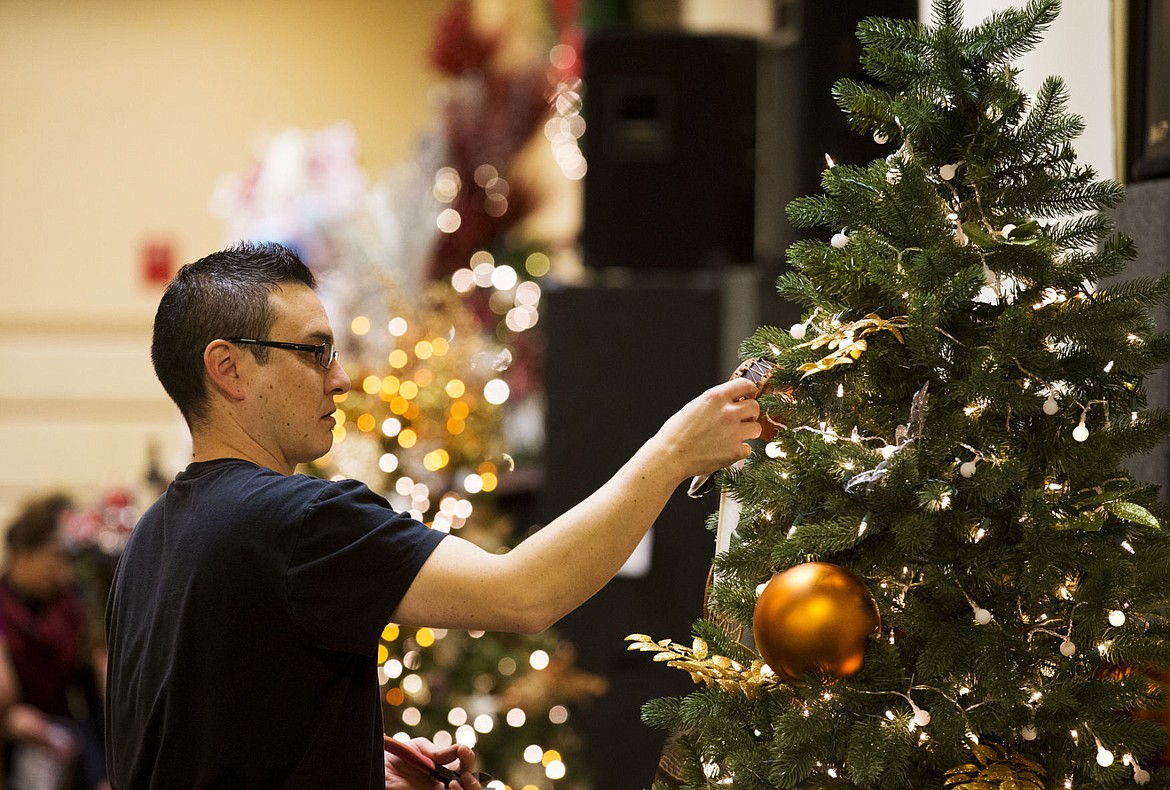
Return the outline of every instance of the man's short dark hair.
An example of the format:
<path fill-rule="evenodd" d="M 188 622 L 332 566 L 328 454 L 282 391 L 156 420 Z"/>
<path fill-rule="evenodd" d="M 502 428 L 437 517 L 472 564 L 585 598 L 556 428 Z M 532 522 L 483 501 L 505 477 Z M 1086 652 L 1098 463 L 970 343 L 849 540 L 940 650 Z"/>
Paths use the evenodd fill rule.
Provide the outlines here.
<path fill-rule="evenodd" d="M 282 283 L 300 283 L 315 289 L 315 277 L 294 251 L 280 244 L 243 242 L 181 267 L 167 287 L 160 301 L 154 322 L 151 355 L 157 377 L 189 425 L 193 426 L 206 415 L 207 393 L 204 381 L 203 355 L 208 344 L 217 339 L 235 337 L 267 339 L 275 318 L 269 299 L 270 292 Z M 262 364 L 267 362 L 267 348 L 249 345 L 248 349 Z"/>

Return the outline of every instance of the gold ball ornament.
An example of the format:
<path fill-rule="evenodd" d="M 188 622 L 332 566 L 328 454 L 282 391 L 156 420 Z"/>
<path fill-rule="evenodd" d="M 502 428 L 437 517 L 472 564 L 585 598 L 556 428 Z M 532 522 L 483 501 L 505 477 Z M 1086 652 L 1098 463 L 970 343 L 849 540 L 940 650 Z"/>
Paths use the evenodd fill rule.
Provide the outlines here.
<path fill-rule="evenodd" d="M 1170 732 L 1170 704 L 1159 708 L 1139 710 L 1132 714 L 1136 719 L 1157 722 Z M 1170 672 L 1163 670 L 1148 668 L 1143 670 L 1149 679 L 1151 690 L 1161 689 L 1164 693 L 1170 693 Z M 1152 766 L 1163 767 L 1170 766 L 1170 741 L 1150 760 Z M 1124 670 L 1127 674 L 1129 670 Z"/>
<path fill-rule="evenodd" d="M 758 598 L 753 617 L 753 635 L 762 657 L 777 674 L 790 680 L 796 680 L 809 671 L 817 670 L 840 677 L 851 676 L 861 669 L 869 636 L 880 629 L 880 613 L 865 582 L 855 574 L 839 566 L 822 562 L 808 562 L 776 574 L 767 584 Z"/>

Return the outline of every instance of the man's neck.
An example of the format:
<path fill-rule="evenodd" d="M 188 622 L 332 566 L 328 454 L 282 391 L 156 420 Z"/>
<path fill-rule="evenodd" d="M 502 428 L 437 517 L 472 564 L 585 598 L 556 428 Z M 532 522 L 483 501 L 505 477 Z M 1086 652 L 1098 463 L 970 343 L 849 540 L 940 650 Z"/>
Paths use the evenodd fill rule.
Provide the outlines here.
<path fill-rule="evenodd" d="M 193 462 L 200 462 L 226 458 L 241 459 L 286 475 L 291 474 L 295 471 L 295 465 L 283 461 L 252 442 L 237 442 L 223 437 L 193 434 L 193 451 L 192 458 Z"/>

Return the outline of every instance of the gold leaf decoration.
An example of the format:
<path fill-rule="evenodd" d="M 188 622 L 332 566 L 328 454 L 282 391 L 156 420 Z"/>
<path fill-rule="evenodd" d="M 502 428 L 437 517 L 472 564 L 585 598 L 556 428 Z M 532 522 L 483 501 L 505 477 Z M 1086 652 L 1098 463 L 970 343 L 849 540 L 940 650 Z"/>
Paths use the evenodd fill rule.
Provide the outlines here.
<path fill-rule="evenodd" d="M 667 639 L 656 641 L 644 634 L 631 634 L 625 638 L 629 643 L 627 650 L 655 653 L 653 660 L 687 672 L 694 683 L 718 688 L 729 693 L 743 693 L 748 699 L 755 700 L 769 686 L 779 683 L 773 674 L 763 674 L 765 666 L 763 660 L 755 660 L 747 667 L 727 657 L 710 654 L 708 644 L 697 637 L 690 648 Z"/>
<path fill-rule="evenodd" d="M 1020 755 L 1012 753 L 995 745 L 975 743 L 970 748 L 979 765 L 969 763 L 954 767 L 945 772 L 944 786 L 956 790 L 1044 790 L 1043 777 L 1044 769 L 1038 764 Z"/>
<path fill-rule="evenodd" d="M 808 363 L 796 369 L 805 377 L 814 373 L 830 369 L 840 364 L 850 364 L 861 356 L 868 346 L 865 336 L 882 331 L 888 331 L 901 343 L 905 343 L 902 329 L 908 326 L 908 317 L 899 316 L 886 320 L 874 313 L 870 313 L 863 318 L 848 324 L 842 325 L 802 345 L 814 349 L 827 346 L 832 352 L 816 362 Z"/>

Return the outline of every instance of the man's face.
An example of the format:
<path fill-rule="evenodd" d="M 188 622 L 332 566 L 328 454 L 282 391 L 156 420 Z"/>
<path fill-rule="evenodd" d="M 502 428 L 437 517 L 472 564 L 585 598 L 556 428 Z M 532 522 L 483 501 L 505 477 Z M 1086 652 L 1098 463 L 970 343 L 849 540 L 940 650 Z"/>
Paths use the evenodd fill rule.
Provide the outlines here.
<path fill-rule="evenodd" d="M 338 360 L 323 369 L 313 353 L 269 348 L 267 365 L 255 365 L 252 393 L 260 435 L 256 437 L 290 473 L 297 464 L 314 460 L 327 453 L 332 444 L 335 406 L 334 397 L 349 390 L 351 382 Z M 272 291 L 269 298 L 275 314 L 275 320 L 267 340 L 307 344 L 333 342 L 333 334 L 323 306 L 314 291 L 306 285 L 286 283 Z"/>

